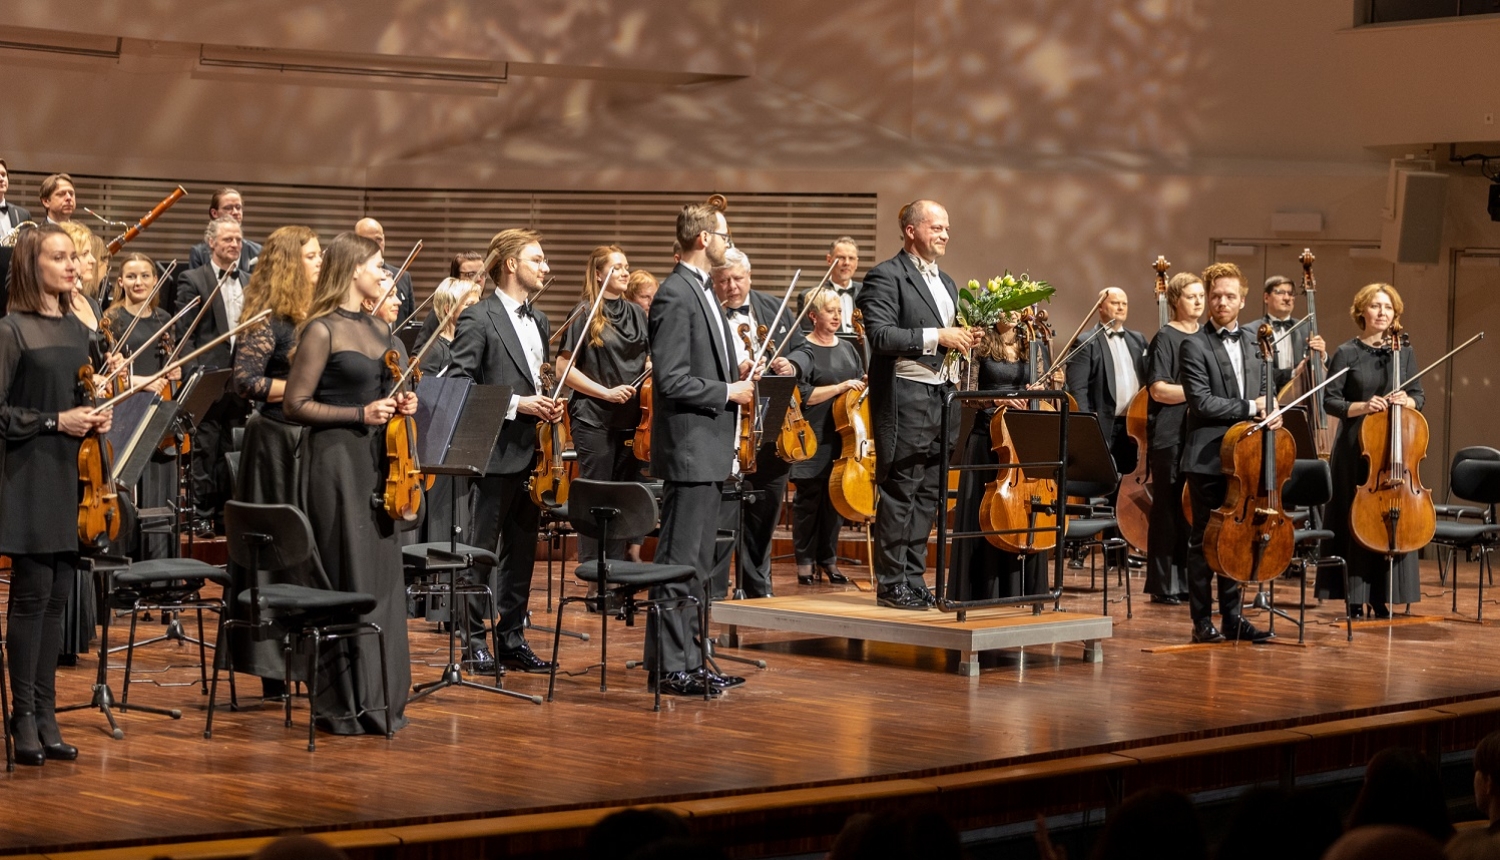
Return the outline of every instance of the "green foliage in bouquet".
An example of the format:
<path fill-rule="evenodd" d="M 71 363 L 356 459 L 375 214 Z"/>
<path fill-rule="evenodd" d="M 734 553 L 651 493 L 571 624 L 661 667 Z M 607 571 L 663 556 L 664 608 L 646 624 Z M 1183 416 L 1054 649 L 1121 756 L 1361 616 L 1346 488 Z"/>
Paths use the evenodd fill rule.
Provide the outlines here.
<path fill-rule="evenodd" d="M 959 301 L 956 314 L 958 325 L 989 328 L 1005 316 L 1042 301 L 1049 301 L 1055 290 L 1046 281 L 1033 280 L 1027 272 L 1015 277 L 1008 269 L 1002 276 L 990 279 L 983 285 L 971 279 L 966 287 L 959 289 Z"/>

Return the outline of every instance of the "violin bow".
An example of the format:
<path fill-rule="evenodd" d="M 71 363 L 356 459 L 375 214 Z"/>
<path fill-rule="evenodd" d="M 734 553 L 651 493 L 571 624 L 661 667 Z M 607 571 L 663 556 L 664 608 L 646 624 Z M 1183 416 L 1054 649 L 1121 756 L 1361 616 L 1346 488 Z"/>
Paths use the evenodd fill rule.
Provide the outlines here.
<path fill-rule="evenodd" d="M 268 308 L 260 312 L 250 319 L 238 324 L 228 332 L 221 335 L 184 357 L 168 364 L 141 383 L 128 389 L 94 408 L 89 414 L 98 414 L 129 397 L 144 390 L 157 381 L 215 347 L 235 336 L 240 332 L 262 321 L 270 316 L 272 310 Z"/>
<path fill-rule="evenodd" d="M 1348 372 L 1349 368 L 1344 368 L 1330 376 L 1321 383 L 1289 402 L 1280 406 L 1251 428 L 1250 433 L 1259 432 L 1287 411 L 1305 400 Z"/>
<path fill-rule="evenodd" d="M 580 302 L 575 308 L 552 335 L 549 339 L 549 345 L 554 343 L 561 338 L 572 324 L 585 309 L 584 305 Z"/>
<path fill-rule="evenodd" d="M 1072 349 L 1066 351 L 1043 375 L 1043 379 L 1054 375 L 1080 353 L 1084 348 L 1101 334 L 1112 329 L 1123 329 L 1123 322 L 1114 319 L 1109 326 L 1101 326 L 1080 342 Z"/>
<path fill-rule="evenodd" d="M 551 398 L 555 400 L 559 397 L 568 377 L 576 366 L 579 358 L 588 340 L 586 336 L 581 338 L 565 370 L 558 380 Z M 618 266 L 611 266 L 605 277 L 600 283 L 599 291 L 587 317 L 584 327 L 585 336 L 590 326 L 602 306 L 602 301 L 605 295 L 604 285 L 613 275 Z"/>
<path fill-rule="evenodd" d="M 168 363 L 175 360 L 185 346 L 190 337 L 203 320 L 204 316 L 212 306 L 214 300 L 218 295 L 227 281 L 230 270 L 225 270 L 220 276 L 214 290 L 210 294 L 191 324 L 182 334 L 173 352 L 168 358 Z"/>
<path fill-rule="evenodd" d="M 423 248 L 423 240 L 418 240 L 406 258 L 402 265 L 392 277 L 390 285 L 375 305 L 377 311 L 387 301 L 395 290 L 401 276 L 406 273 L 411 264 Z"/>
<path fill-rule="evenodd" d="M 105 357 L 105 365 L 113 357 L 121 352 L 127 339 L 142 318 L 141 314 L 136 314 L 123 333 L 117 338 L 114 346 Z M 178 265 L 178 261 L 174 259 L 168 265 L 145 300 L 142 306 L 149 306 L 151 302 L 156 296 L 163 285 Z"/>
<path fill-rule="evenodd" d="M 1484 338 L 1485 334 L 1482 330 L 1457 347 L 1447 353 L 1403 382 L 1397 390 L 1403 390 L 1407 386 L 1449 359 L 1476 341 Z M 1397 392 L 1392 391 L 1384 396 L 1388 397 Z"/>
<path fill-rule="evenodd" d="M 125 362 L 124 367 L 129 368 L 136 359 L 143 354 L 154 344 L 159 340 L 185 315 L 195 308 L 201 298 L 195 297 L 172 317 L 154 334 L 143 343 L 140 349 L 136 350 Z"/>
<path fill-rule="evenodd" d="M 1090 309 L 1084 316 L 1079 325 L 1067 342 L 1071 344 L 1077 339 L 1097 311 L 1108 294 L 1109 288 L 1100 292 L 1096 301 Z M 1071 349 L 1065 349 L 1062 357 L 1054 363 L 1054 367 L 1063 362 L 1066 358 L 1071 357 L 1071 353 L 1085 344 L 1078 344 L 1078 346 Z"/>
<path fill-rule="evenodd" d="M 825 289 L 827 284 L 831 278 L 831 274 L 838 262 L 834 262 L 829 268 L 819 283 L 808 296 L 802 308 L 792 322 L 788 332 L 771 356 L 767 363 L 768 364 L 778 358 L 789 342 L 794 332 L 799 329 L 802 321 Z"/>
<path fill-rule="evenodd" d="M 1309 313 L 1294 324 L 1285 331 L 1275 338 L 1271 345 L 1274 350 L 1284 340 L 1290 336 L 1299 327 L 1308 322 L 1313 318 L 1313 314 Z"/>
<path fill-rule="evenodd" d="M 419 367 L 421 361 L 440 338 L 434 333 L 424 344 L 417 354 L 408 360 L 406 368 L 396 381 L 387 397 L 394 398 L 410 377 L 413 372 L 413 368 Z M 442 324 L 440 330 L 455 322 L 465 308 L 460 304 L 456 304 Z"/>

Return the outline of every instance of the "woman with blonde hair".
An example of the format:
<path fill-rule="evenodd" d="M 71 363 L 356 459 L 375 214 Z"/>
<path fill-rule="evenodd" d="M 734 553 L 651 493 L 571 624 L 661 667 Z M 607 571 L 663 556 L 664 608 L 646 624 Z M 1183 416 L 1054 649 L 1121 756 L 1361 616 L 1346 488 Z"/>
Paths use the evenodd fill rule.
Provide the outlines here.
<path fill-rule="evenodd" d="M 87 226 L 75 221 L 67 221 L 57 225 L 73 240 L 78 256 L 78 275 L 73 293 L 69 301 L 72 312 L 93 331 L 99 331 L 102 311 L 98 298 L 98 288 L 102 277 L 100 263 L 94 251 L 94 234 Z"/>
<path fill-rule="evenodd" d="M 656 277 L 644 269 L 637 269 L 630 273 L 627 282 L 625 293 L 626 298 L 648 312 L 659 287 L 659 283 Z"/>
<path fill-rule="evenodd" d="M 273 313 L 266 320 L 242 332 L 236 340 L 232 364 L 231 384 L 235 392 L 254 408 L 246 422 L 237 476 L 232 497 L 236 501 L 269 504 L 286 503 L 306 509 L 306 463 L 307 428 L 289 421 L 282 406 L 296 342 L 295 329 L 307 316 L 312 290 L 321 268 L 322 252 L 317 234 L 308 227 L 294 225 L 279 228 L 268 237 L 244 293 L 242 318 L 248 319 L 268 309 Z M 235 670 L 261 676 L 264 696 L 275 697 L 285 692 L 280 644 L 273 640 L 255 643 L 242 628 L 230 628 Z M 331 581 L 315 560 L 299 568 L 278 571 L 273 581 L 329 589 Z M 236 593 L 250 586 L 249 573 L 233 564 L 229 566 Z M 225 603 L 231 618 L 239 612 L 239 603 L 232 599 Z M 306 678 L 305 666 L 293 665 L 293 679 Z"/>
<path fill-rule="evenodd" d="M 423 357 L 420 369 L 423 373 L 442 375 L 451 362 L 451 344 L 456 332 L 456 320 L 455 309 L 465 309 L 477 303 L 481 297 L 481 288 L 475 282 L 455 277 L 450 277 L 443 280 L 435 290 L 432 301 L 437 326 L 442 327 L 437 331 L 438 342 L 431 346 Z"/>

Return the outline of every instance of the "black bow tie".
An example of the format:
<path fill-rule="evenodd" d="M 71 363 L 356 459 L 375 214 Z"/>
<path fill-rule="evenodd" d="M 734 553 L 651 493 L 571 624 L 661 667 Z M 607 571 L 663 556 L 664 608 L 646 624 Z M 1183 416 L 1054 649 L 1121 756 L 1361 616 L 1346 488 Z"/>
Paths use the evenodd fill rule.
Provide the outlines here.
<path fill-rule="evenodd" d="M 231 269 L 223 270 L 220 276 L 221 280 L 238 280 L 238 272 L 237 268 Z"/>
<path fill-rule="evenodd" d="M 515 309 L 515 313 L 518 318 L 527 317 L 535 319 L 535 315 L 532 307 L 528 302 L 523 302 Z"/>
<path fill-rule="evenodd" d="M 1232 330 L 1225 328 L 1217 331 L 1216 333 L 1222 340 L 1238 342 L 1242 333 L 1240 328 L 1236 328 Z"/>
<path fill-rule="evenodd" d="M 1285 331 L 1293 327 L 1297 321 L 1289 319 L 1283 320 L 1272 319 L 1270 322 L 1274 329 L 1278 331 Z"/>
<path fill-rule="evenodd" d="M 726 310 L 727 315 L 731 317 L 738 315 L 742 315 L 748 317 L 750 316 L 750 309 L 746 306 L 740 306 L 742 307 L 728 308 Z"/>
<path fill-rule="evenodd" d="M 1111 338 L 1122 337 L 1125 335 L 1124 330 L 1111 329 L 1106 331 L 1106 336 Z"/>

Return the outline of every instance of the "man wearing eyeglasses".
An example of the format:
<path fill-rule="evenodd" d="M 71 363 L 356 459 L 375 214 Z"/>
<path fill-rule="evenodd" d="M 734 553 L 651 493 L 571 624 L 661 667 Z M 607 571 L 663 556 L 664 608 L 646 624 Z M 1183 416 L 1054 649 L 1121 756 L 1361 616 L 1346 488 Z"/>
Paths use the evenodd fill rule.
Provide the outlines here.
<path fill-rule="evenodd" d="M 654 395 L 650 473 L 665 482 L 656 562 L 691 566 L 697 574 L 691 583 L 652 588 L 652 599 L 677 598 L 690 594 L 702 601 L 714 566 L 722 483 L 730 477 L 734 464 L 738 409 L 753 404 L 753 382 L 742 378 L 733 347 L 733 333 L 714 293 L 710 270 L 724 264 L 732 243 L 722 205 L 713 202 L 684 205 L 677 217 L 675 234 L 682 251 L 678 264 L 661 283 L 650 310 L 648 327 L 653 368 Z M 656 661 L 656 627 L 648 624 L 645 651 L 648 674 L 663 693 L 685 696 L 715 695 L 745 680 L 703 669 L 700 613 L 691 608 L 664 614 L 662 621 L 661 662 Z"/>
<path fill-rule="evenodd" d="M 1309 337 L 1311 320 L 1297 327 L 1297 320 L 1293 317 L 1296 295 L 1294 283 L 1285 276 L 1276 275 L 1266 279 L 1264 287 L 1265 321 L 1273 326 L 1279 339 L 1273 361 L 1273 383 L 1278 390 L 1303 371 L 1310 351 L 1318 353 L 1318 360 L 1326 360 L 1325 343 L 1320 334 Z M 1291 335 L 1283 337 L 1289 330 Z"/>

